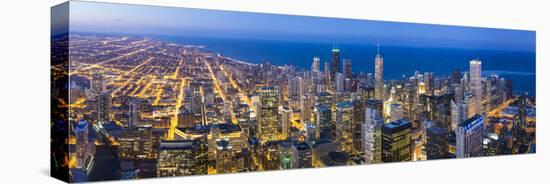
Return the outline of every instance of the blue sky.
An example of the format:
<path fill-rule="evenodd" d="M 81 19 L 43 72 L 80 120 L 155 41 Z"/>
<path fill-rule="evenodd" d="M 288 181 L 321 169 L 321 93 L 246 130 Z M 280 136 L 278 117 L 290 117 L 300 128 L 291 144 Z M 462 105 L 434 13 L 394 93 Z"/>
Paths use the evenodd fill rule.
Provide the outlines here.
<path fill-rule="evenodd" d="M 529 51 L 535 53 L 535 31 L 529 31 L 479 28 L 422 24 L 328 18 L 239 12 L 194 9 L 98 3 L 73 1 L 70 8 L 71 31 L 106 33 L 120 33 L 154 35 L 168 35 L 214 37 L 241 38 L 313 42 L 319 42 L 365 44 L 376 44 L 424 47 L 444 47 L 478 49 Z"/>

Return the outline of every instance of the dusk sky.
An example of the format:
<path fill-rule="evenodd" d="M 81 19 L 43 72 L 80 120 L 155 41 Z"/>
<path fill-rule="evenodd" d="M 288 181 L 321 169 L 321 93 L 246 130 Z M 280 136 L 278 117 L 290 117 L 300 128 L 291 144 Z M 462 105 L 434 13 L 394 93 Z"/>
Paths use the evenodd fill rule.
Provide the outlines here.
<path fill-rule="evenodd" d="M 535 52 L 535 31 L 527 31 L 480 28 L 404 23 L 328 18 L 239 12 L 180 8 L 97 3 L 71 1 L 71 31 L 105 33 L 116 33 L 154 35 L 167 35 L 213 37 L 242 38 L 310 42 L 331 42 L 359 44 L 372 44 L 381 43 L 387 45 L 394 45 L 420 47 L 443 47 L 502 50 L 511 50 Z"/>

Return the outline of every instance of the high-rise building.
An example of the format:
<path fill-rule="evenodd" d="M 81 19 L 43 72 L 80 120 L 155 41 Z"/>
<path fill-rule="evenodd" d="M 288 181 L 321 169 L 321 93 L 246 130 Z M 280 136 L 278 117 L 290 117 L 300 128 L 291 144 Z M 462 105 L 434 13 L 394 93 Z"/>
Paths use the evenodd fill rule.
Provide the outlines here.
<path fill-rule="evenodd" d="M 290 135 L 290 130 L 292 115 L 292 110 L 287 107 L 282 107 L 281 112 L 281 125 L 282 133 L 281 135 L 283 139 L 287 139 Z"/>
<path fill-rule="evenodd" d="M 186 140 L 176 140 L 170 141 L 166 140 L 162 140 L 159 145 L 159 152 L 157 170 L 157 177 L 177 176 L 198 175 L 203 175 L 207 174 L 207 149 L 206 136 L 202 136 L 198 138 Z"/>
<path fill-rule="evenodd" d="M 331 80 L 330 71 L 331 73 L 329 62 L 324 62 L 324 74 L 325 80 L 324 84 L 328 86 L 332 85 L 331 84 Z"/>
<path fill-rule="evenodd" d="M 372 108 L 372 106 L 366 108 L 365 115 L 364 133 L 365 153 L 365 161 L 367 164 L 380 163 L 381 161 L 381 137 L 382 133 L 381 128 L 384 123 L 381 113 L 380 109 L 378 107 Z"/>
<path fill-rule="evenodd" d="M 315 110 L 316 125 L 320 132 L 319 131 L 320 137 L 321 139 L 325 138 L 328 139 L 332 139 L 334 133 L 335 127 L 331 126 L 333 125 L 332 120 L 332 113 L 331 109 L 322 104 L 320 104 L 316 106 L 314 112 Z"/>
<path fill-rule="evenodd" d="M 292 109 L 297 109 L 299 106 L 300 99 L 303 94 L 304 90 L 304 83 L 301 77 L 290 77 L 292 78 L 288 79 L 287 92 L 289 104 Z"/>
<path fill-rule="evenodd" d="M 404 117 L 410 120 L 414 119 L 415 106 L 417 94 L 416 96 L 416 91 L 412 83 L 406 83 L 403 89 L 403 105 Z"/>
<path fill-rule="evenodd" d="M 311 121 L 311 117 L 315 100 L 313 95 L 309 94 L 304 94 L 300 99 L 300 117 L 301 123 L 305 123 L 306 122 Z"/>
<path fill-rule="evenodd" d="M 109 121 L 110 121 L 110 113 L 111 109 L 112 101 L 111 95 L 107 92 L 103 92 L 96 97 L 96 101 L 97 105 L 96 104 L 97 112 L 97 122 L 102 123 Z"/>
<path fill-rule="evenodd" d="M 258 109 L 258 131 L 259 137 L 262 142 L 277 140 L 280 138 L 279 123 L 280 123 L 279 118 L 278 112 L 279 104 L 279 93 L 278 88 L 270 86 L 266 86 L 261 88 L 259 95 L 259 101 L 260 101 Z"/>
<path fill-rule="evenodd" d="M 458 102 L 456 103 L 453 101 L 451 101 L 451 130 L 453 130 L 454 131 L 458 125 L 466 120 L 468 115 L 468 108 L 467 104 L 463 101 Z"/>
<path fill-rule="evenodd" d="M 483 150 L 483 143 L 484 119 L 485 119 L 483 115 L 476 114 L 472 117 L 458 125 L 456 129 L 456 157 L 459 158 L 482 156 Z"/>
<path fill-rule="evenodd" d="M 353 77 L 352 68 L 352 64 L 351 59 L 343 59 L 344 70 L 341 72 L 343 73 L 345 78 L 352 79 Z"/>
<path fill-rule="evenodd" d="M 396 121 L 404 118 L 403 108 L 402 108 L 401 104 L 397 103 L 392 103 L 394 104 L 390 104 L 390 122 L 392 121 Z"/>
<path fill-rule="evenodd" d="M 330 70 L 330 75 L 331 80 L 335 81 L 336 73 L 338 73 L 340 70 L 341 72 L 340 63 L 340 50 L 336 47 L 335 46 L 332 50 L 332 58 Z"/>
<path fill-rule="evenodd" d="M 316 56 L 316 57 L 313 58 L 313 60 L 311 68 L 311 72 L 317 73 L 320 72 L 320 58 Z"/>
<path fill-rule="evenodd" d="M 139 122 L 139 102 L 136 100 L 131 100 L 128 107 L 128 127 L 135 127 Z"/>
<path fill-rule="evenodd" d="M 303 142 L 299 143 L 297 143 L 293 144 L 292 149 L 292 154 L 294 158 L 293 160 L 294 162 L 293 167 L 296 168 L 311 168 L 312 166 L 312 148 L 307 144 Z"/>
<path fill-rule="evenodd" d="M 353 131 L 352 127 L 353 123 L 353 107 L 349 101 L 344 101 L 336 104 L 336 141 L 339 145 L 340 150 L 349 154 L 354 153 L 353 146 L 353 142 L 352 135 Z"/>
<path fill-rule="evenodd" d="M 411 131 L 411 123 L 405 119 L 399 120 L 382 125 L 382 162 L 397 162 L 408 161 L 412 160 L 412 154 Z"/>
<path fill-rule="evenodd" d="M 366 106 L 364 102 L 364 100 L 358 99 L 352 99 L 351 103 L 353 107 L 353 118 L 352 131 L 353 147 L 354 153 L 352 154 L 358 155 L 363 154 L 365 150 L 364 128 L 365 120 L 365 112 Z"/>
<path fill-rule="evenodd" d="M 449 148 L 448 143 L 447 129 L 442 127 L 432 126 L 426 130 L 427 141 L 426 148 L 427 159 L 430 160 L 447 158 Z"/>
<path fill-rule="evenodd" d="M 88 122 L 83 120 L 83 121 L 78 122 L 76 126 L 75 127 L 75 135 L 76 141 L 75 145 L 76 149 L 76 168 L 84 168 L 85 166 L 86 161 L 91 154 L 89 139 L 89 126 Z"/>
<path fill-rule="evenodd" d="M 475 114 L 482 114 L 482 106 L 483 92 L 481 78 L 482 78 L 481 74 L 482 62 L 479 60 L 475 59 L 470 61 L 470 90 L 474 97 L 475 110 Z"/>
<path fill-rule="evenodd" d="M 344 74 L 338 72 L 337 74 L 336 72 L 336 92 L 344 92 L 345 90 L 345 79 Z"/>
<path fill-rule="evenodd" d="M 103 76 L 99 73 L 95 72 L 94 74 L 93 72 L 91 83 L 91 88 L 92 92 L 97 93 L 95 94 L 99 94 L 103 92 L 104 92 L 105 88 L 104 80 Z"/>
<path fill-rule="evenodd" d="M 235 153 L 228 139 L 219 139 L 215 141 L 217 145 L 216 150 L 216 173 L 220 174 L 223 173 L 229 173 L 236 172 Z"/>
<path fill-rule="evenodd" d="M 384 100 L 384 89 L 383 70 L 383 59 L 379 52 L 379 44 L 377 47 L 377 54 L 375 58 L 375 98 L 380 100 Z"/>

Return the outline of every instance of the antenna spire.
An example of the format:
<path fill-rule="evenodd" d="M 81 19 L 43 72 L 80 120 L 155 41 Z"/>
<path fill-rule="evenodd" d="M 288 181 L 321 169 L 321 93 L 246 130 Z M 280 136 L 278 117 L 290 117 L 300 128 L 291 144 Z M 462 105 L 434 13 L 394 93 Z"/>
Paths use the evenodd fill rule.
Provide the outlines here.
<path fill-rule="evenodd" d="M 380 55 L 379 51 L 380 49 L 379 50 L 380 45 L 381 44 L 377 43 L 377 55 Z"/>

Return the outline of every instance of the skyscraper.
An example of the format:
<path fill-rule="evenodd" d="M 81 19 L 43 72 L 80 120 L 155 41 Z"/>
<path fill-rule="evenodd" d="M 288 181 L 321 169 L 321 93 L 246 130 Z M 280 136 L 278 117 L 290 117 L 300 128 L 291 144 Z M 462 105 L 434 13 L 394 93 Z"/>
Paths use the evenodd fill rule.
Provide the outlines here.
<path fill-rule="evenodd" d="M 451 101 L 451 130 L 455 130 L 458 125 L 459 124 L 466 120 L 468 115 L 468 108 L 464 101 L 461 101 L 456 103 L 453 101 Z"/>
<path fill-rule="evenodd" d="M 103 92 L 96 97 L 96 108 L 97 122 L 102 123 L 109 121 L 110 121 L 110 114 L 112 102 L 111 95 L 107 92 Z"/>
<path fill-rule="evenodd" d="M 345 78 L 347 78 L 352 79 L 353 75 L 352 70 L 352 64 L 351 59 L 343 59 L 343 62 L 344 68 L 342 72 L 343 72 Z"/>
<path fill-rule="evenodd" d="M 456 129 L 456 158 L 464 158 L 471 157 L 482 156 L 483 150 L 483 139 L 484 119 L 485 119 L 483 115 L 476 114 L 472 117 L 458 125 Z"/>
<path fill-rule="evenodd" d="M 316 106 L 314 112 L 315 110 L 316 125 L 320 132 L 320 138 L 323 138 L 332 139 L 332 135 L 334 134 L 334 129 L 331 122 L 332 120 L 332 113 L 331 109 L 322 104 L 320 104 Z"/>
<path fill-rule="evenodd" d="M 316 56 L 316 57 L 313 58 L 313 60 L 311 68 L 311 72 L 317 73 L 320 72 L 320 58 Z"/>
<path fill-rule="evenodd" d="M 280 135 L 279 126 L 279 118 L 278 114 L 279 102 L 279 93 L 278 88 L 270 86 L 266 86 L 261 88 L 259 95 L 259 101 L 260 101 L 258 109 L 258 131 L 260 140 L 263 142 L 278 140 Z"/>
<path fill-rule="evenodd" d="M 377 45 L 377 54 L 375 58 L 375 98 L 380 100 L 384 100 L 384 90 L 383 71 L 383 59 L 379 52 L 379 45 Z"/>
<path fill-rule="evenodd" d="M 281 126 L 282 132 L 281 136 L 285 139 L 289 137 L 290 133 L 290 129 L 292 114 L 292 110 L 286 107 L 282 107 L 281 112 Z"/>
<path fill-rule="evenodd" d="M 349 101 L 345 101 L 337 104 L 336 107 L 336 141 L 339 145 L 340 150 L 349 154 L 354 153 L 353 148 L 352 130 L 353 120 L 353 107 Z"/>
<path fill-rule="evenodd" d="M 406 120 L 400 120 L 385 124 L 382 127 L 382 162 L 392 162 L 411 161 L 412 157 L 411 134 L 411 123 Z"/>
<path fill-rule="evenodd" d="M 157 177 L 176 176 L 199 175 L 207 174 L 207 152 L 208 150 L 206 142 L 206 136 L 202 136 L 194 139 L 169 141 L 165 140 L 160 142 L 157 170 Z"/>
<path fill-rule="evenodd" d="M 96 93 L 97 94 L 102 93 L 105 89 L 104 79 L 102 75 L 100 73 L 96 72 L 94 72 L 92 76 L 91 84 L 91 88 L 92 92 Z"/>
<path fill-rule="evenodd" d="M 304 94 L 300 99 L 300 117 L 301 123 L 305 123 L 306 122 L 311 121 L 311 116 L 315 100 L 314 98 L 315 97 L 310 94 Z"/>
<path fill-rule="evenodd" d="M 482 97 L 483 92 L 481 80 L 481 68 L 482 62 L 479 60 L 475 59 L 470 61 L 470 90 L 474 97 L 475 114 L 481 114 L 482 110 L 482 103 L 483 95 Z"/>
<path fill-rule="evenodd" d="M 364 133 L 365 153 L 365 161 L 367 164 L 380 163 L 381 161 L 381 128 L 384 122 L 384 121 L 378 108 L 372 108 L 372 106 L 366 108 L 365 115 Z"/>
<path fill-rule="evenodd" d="M 216 154 L 216 173 L 231 173 L 235 171 L 236 171 L 236 166 L 233 149 L 228 139 L 219 139 L 215 141 L 217 145 Z"/>
<path fill-rule="evenodd" d="M 345 90 L 345 78 L 343 74 L 338 72 L 336 74 L 336 92 L 344 92 Z"/>
<path fill-rule="evenodd" d="M 331 80 L 335 81 L 336 73 L 337 73 L 341 70 L 340 63 L 340 50 L 335 45 L 332 50 L 332 59 L 330 71 L 330 76 Z"/>
<path fill-rule="evenodd" d="M 311 147 L 307 144 L 303 142 L 299 143 L 297 143 L 293 144 L 292 149 L 292 154 L 294 158 L 293 160 L 294 162 L 293 167 L 296 168 L 311 168 L 312 166 L 312 151 Z"/>
<path fill-rule="evenodd" d="M 442 127 L 432 126 L 426 130 L 427 138 L 426 150 L 427 158 L 428 160 L 439 159 L 447 158 L 448 152 L 448 147 L 449 149 L 448 142 L 447 129 Z"/>
<path fill-rule="evenodd" d="M 138 124 L 139 116 L 139 102 L 138 104 L 137 100 L 131 100 L 128 108 L 128 127 L 133 127 L 137 125 Z"/>
<path fill-rule="evenodd" d="M 79 122 L 78 123 L 75 127 L 76 149 L 76 167 L 79 168 L 83 168 L 85 167 L 85 163 L 88 157 L 91 156 L 90 148 L 89 144 L 89 125 L 87 121 L 84 120 Z"/>

